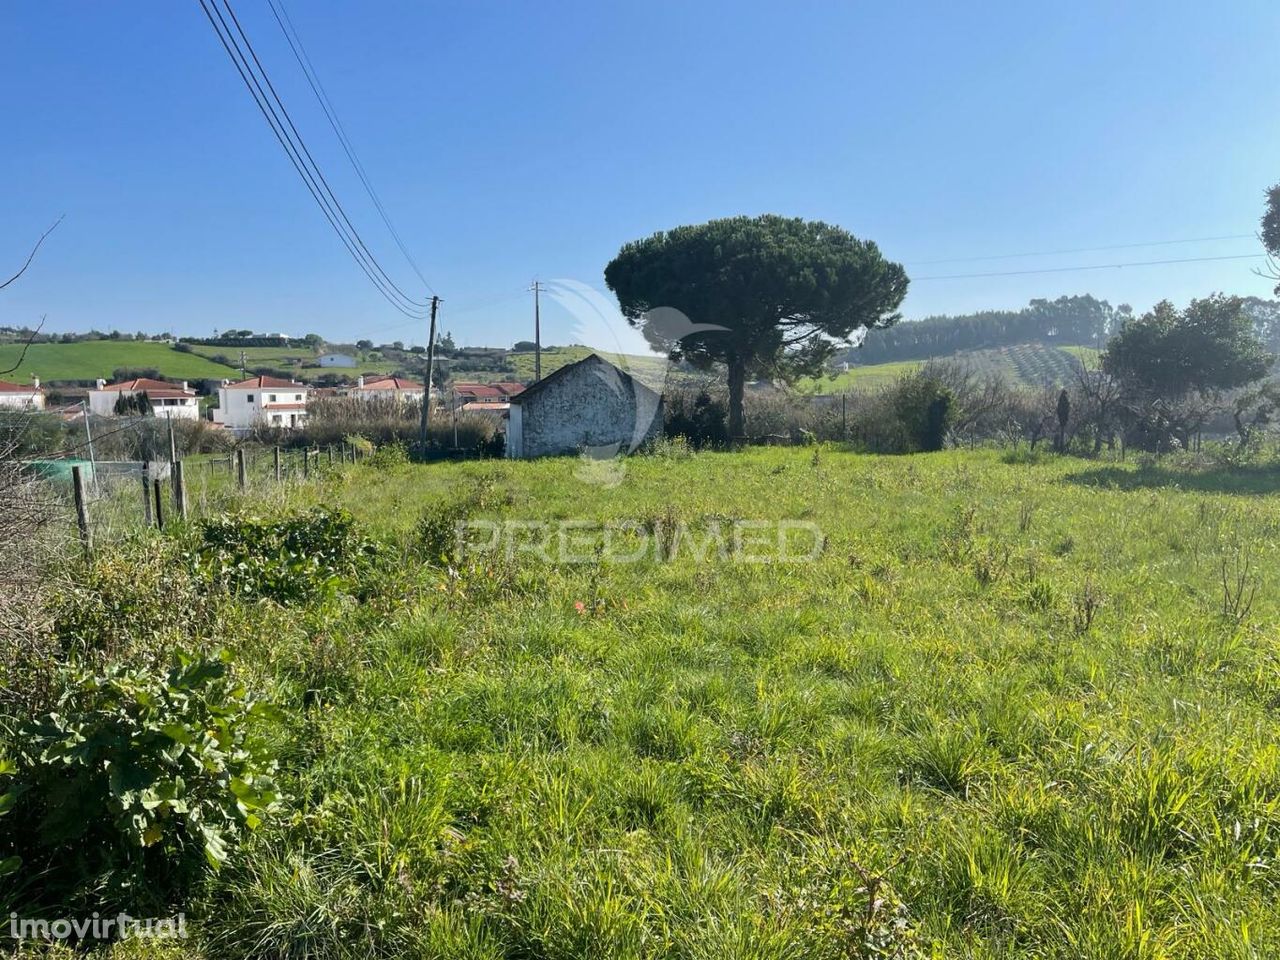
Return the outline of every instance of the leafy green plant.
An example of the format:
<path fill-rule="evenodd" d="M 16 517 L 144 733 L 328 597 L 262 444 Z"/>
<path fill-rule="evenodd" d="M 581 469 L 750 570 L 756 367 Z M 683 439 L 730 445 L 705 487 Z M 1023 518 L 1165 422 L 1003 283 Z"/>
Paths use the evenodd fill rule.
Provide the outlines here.
<path fill-rule="evenodd" d="M 65 651 L 80 654 L 91 652 L 115 656 L 127 650 L 155 649 L 169 645 L 206 639 L 216 634 L 218 623 L 216 604 L 202 594 L 182 560 L 176 540 L 150 539 L 127 543 L 94 559 L 75 580 L 61 585 L 48 601 L 54 635 Z"/>
<path fill-rule="evenodd" d="M 408 449 L 403 442 L 393 442 L 379 446 L 370 453 L 364 461 L 365 465 L 371 468 L 381 470 L 389 470 L 404 466 L 409 463 Z"/>
<path fill-rule="evenodd" d="M 249 516 L 228 516 L 205 521 L 200 526 L 200 541 L 193 555 L 194 566 L 205 581 L 240 596 L 269 598 L 286 605 L 306 602 L 337 594 L 368 568 L 378 551 L 375 544 L 357 534 L 353 518 L 347 511 L 320 509 L 279 519 L 265 519 Z"/>
<path fill-rule="evenodd" d="M 275 765 L 250 737 L 251 719 L 273 717 L 272 708 L 251 698 L 232 676 L 227 655 L 208 658 L 181 655 L 167 673 L 115 666 L 97 674 L 67 671 L 64 691 L 54 711 L 23 726 L 17 739 L 16 760 L 2 768 L 17 784 L 0 799 L 0 808 L 7 810 L 4 864 L 21 857 L 21 872 L 40 875 L 32 896 L 70 906 L 92 902 L 95 908 L 160 906 L 180 898 L 207 870 L 225 864 L 238 837 L 280 810 L 282 801 L 272 776 Z"/>

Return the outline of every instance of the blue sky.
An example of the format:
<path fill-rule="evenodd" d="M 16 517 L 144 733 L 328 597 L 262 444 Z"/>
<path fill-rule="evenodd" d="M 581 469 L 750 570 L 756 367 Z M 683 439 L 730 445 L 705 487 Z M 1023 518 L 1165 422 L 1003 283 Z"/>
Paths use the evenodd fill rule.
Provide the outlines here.
<path fill-rule="evenodd" d="M 602 268 L 623 242 L 682 223 L 763 211 L 825 219 L 876 241 L 915 278 L 904 309 L 908 316 L 1020 305 L 1032 297 L 1088 292 L 1143 309 L 1164 296 L 1179 302 L 1217 290 L 1268 296 L 1272 285 L 1249 272 L 1256 261 L 1233 260 L 1105 271 L 936 280 L 928 276 L 1259 252 L 1254 239 L 962 263 L 924 261 L 1253 233 L 1266 187 L 1280 179 L 1280 89 L 1273 80 L 1280 5 L 1266 0 L 1031 3 L 698 2 L 540 3 L 290 0 L 287 7 L 372 180 L 427 278 L 445 300 L 441 323 L 461 342 L 502 345 L 531 335 L 530 279 L 566 278 L 602 287 Z M 423 342 L 424 333 L 381 301 L 338 243 L 258 114 L 194 0 L 132 0 L 128 3 L 48 2 L 7 5 L 0 26 L 0 84 L 6 103 L 0 166 L 0 274 L 21 261 L 34 238 L 59 214 L 67 215 L 26 277 L 0 294 L 0 324 L 32 323 L 47 313 L 49 329 L 171 330 L 194 335 L 232 327 Z M 345 160 L 263 0 L 232 2 L 314 153 L 369 244 L 402 287 L 415 280 Z M 545 341 L 572 339 L 570 318 L 552 301 L 544 313 Z"/>

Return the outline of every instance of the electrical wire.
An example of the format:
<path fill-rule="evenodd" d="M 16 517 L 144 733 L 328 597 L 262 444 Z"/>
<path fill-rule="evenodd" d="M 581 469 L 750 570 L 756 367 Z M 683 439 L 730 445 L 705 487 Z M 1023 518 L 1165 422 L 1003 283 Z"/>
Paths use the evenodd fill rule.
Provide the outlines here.
<path fill-rule="evenodd" d="M 424 307 L 426 302 L 416 301 L 400 289 L 372 255 L 334 194 L 318 165 L 313 158 L 282 100 L 277 93 L 231 5 L 230 0 L 221 0 L 255 64 L 272 97 L 283 115 L 295 139 L 320 182 L 325 192 L 362 251 L 388 285 L 411 306 Z"/>
<path fill-rule="evenodd" d="M 1265 254 L 1236 255 L 1156 260 L 1080 266 L 963 274 L 939 275 L 910 278 L 915 282 L 926 281 L 997 277 L 1096 270 L 1143 266 L 1147 266 L 1230 260 L 1259 259 Z"/>
<path fill-rule="evenodd" d="M 254 101 L 279 143 L 328 222 L 358 266 L 378 291 L 393 307 L 406 316 L 415 319 L 425 319 L 425 312 L 416 312 L 414 308 L 422 305 L 397 293 L 397 288 L 381 280 L 379 274 L 385 274 L 374 260 L 372 266 L 361 256 L 361 247 L 356 245 L 343 229 L 337 216 L 326 201 L 315 178 L 304 163 L 298 147 L 294 145 L 243 51 L 236 42 L 230 28 L 214 0 L 198 0 L 215 33 Z"/>
<path fill-rule="evenodd" d="M 341 121 L 283 1 L 279 0 L 267 0 L 274 16 L 327 119 L 377 211 L 407 262 L 421 281 L 432 293 L 436 293 L 407 248 L 391 220 L 365 169 Z"/>

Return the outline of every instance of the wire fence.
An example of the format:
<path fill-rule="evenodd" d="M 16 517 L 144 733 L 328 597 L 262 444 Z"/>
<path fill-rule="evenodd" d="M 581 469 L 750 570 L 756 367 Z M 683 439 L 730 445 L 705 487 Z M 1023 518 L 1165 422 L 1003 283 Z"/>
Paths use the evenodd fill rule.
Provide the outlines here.
<path fill-rule="evenodd" d="M 41 481 L 34 488 L 53 516 L 51 546 L 64 550 L 76 549 L 96 555 L 152 529 L 190 523 L 253 506 L 283 502 L 362 459 L 358 448 L 345 444 L 328 447 L 299 449 L 238 447 L 228 455 L 193 455 L 178 460 L 85 462 Z M 82 488 L 79 504 L 76 495 L 76 483 Z"/>

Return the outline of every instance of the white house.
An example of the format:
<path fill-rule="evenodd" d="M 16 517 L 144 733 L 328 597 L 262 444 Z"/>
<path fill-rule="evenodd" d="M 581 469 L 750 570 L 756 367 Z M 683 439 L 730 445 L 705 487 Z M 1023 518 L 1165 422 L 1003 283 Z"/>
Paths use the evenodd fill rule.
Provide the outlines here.
<path fill-rule="evenodd" d="M 306 408 L 310 387 L 299 382 L 268 376 L 257 376 L 235 383 L 225 381 L 219 391 L 219 407 L 213 410 L 213 420 L 236 432 L 246 432 L 258 425 L 285 428 L 294 428 L 302 425 L 306 417 Z"/>
<path fill-rule="evenodd" d="M 0 408 L 30 410 L 45 410 L 45 394 L 38 377 L 33 377 L 30 385 L 24 385 L 0 380 Z"/>
<path fill-rule="evenodd" d="M 196 420 L 200 418 L 198 397 L 185 380 L 180 385 L 165 381 L 145 378 L 137 378 L 109 385 L 102 379 L 97 380 L 95 389 L 88 391 L 89 411 L 96 416 L 111 417 L 117 415 L 117 406 L 122 398 L 144 398 L 153 415 L 159 417 Z"/>
<path fill-rule="evenodd" d="M 403 401 L 410 400 L 420 402 L 424 394 L 423 384 L 399 377 L 389 376 L 366 377 L 360 375 L 355 386 L 345 390 L 346 395 L 363 399 L 384 398 L 392 398 Z"/>
<path fill-rule="evenodd" d="M 354 367 L 358 364 L 356 358 L 348 355 L 336 353 L 330 353 L 319 356 L 317 362 L 320 367 L 344 367 L 349 368 Z"/>
<path fill-rule="evenodd" d="M 593 353 L 582 360 L 562 368 L 510 398 L 505 454 L 514 458 L 586 453 L 598 460 L 629 453 L 662 430 L 662 396 L 610 362 Z"/>

